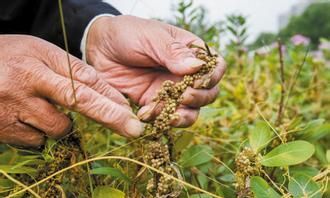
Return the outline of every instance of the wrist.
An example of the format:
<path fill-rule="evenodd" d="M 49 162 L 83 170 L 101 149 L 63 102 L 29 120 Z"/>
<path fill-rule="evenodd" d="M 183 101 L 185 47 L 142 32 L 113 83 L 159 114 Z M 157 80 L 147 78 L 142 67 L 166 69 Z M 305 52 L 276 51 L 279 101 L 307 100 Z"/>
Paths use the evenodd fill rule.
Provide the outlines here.
<path fill-rule="evenodd" d="M 111 21 L 111 18 L 115 16 L 108 14 L 102 14 L 94 17 L 89 23 L 85 29 L 81 43 L 80 50 L 81 48 L 82 55 L 82 59 L 83 61 L 88 63 L 92 63 L 93 58 L 92 58 L 98 50 L 97 49 L 99 48 L 102 41 L 98 38 L 101 38 L 101 35 L 105 32 L 104 28 L 108 26 L 109 26 L 109 21 Z"/>

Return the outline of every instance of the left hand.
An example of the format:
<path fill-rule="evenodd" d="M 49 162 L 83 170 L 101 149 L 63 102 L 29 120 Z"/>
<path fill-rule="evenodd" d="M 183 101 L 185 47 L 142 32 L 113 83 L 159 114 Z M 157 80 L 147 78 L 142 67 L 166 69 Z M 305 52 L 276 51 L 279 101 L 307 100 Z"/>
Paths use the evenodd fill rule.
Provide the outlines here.
<path fill-rule="evenodd" d="M 86 49 L 86 58 L 88 63 L 94 66 L 101 76 L 111 85 L 127 96 L 134 102 L 143 106 L 137 114 L 144 120 L 149 120 L 156 116 L 157 109 L 152 101 L 165 80 L 170 80 L 177 81 L 181 80 L 183 75 L 195 73 L 199 70 L 204 62 L 195 57 L 194 50 L 188 47 L 192 44 L 204 46 L 204 42 L 192 33 L 168 24 L 153 20 L 142 19 L 137 17 L 121 15 L 114 17 L 102 17 L 96 20 L 92 25 L 88 34 Z M 209 81 L 207 89 L 198 89 L 198 84 L 201 84 L 203 80 L 196 82 L 194 88 L 189 87 L 183 95 L 183 99 L 182 104 L 177 111 L 179 118 L 173 125 L 179 127 L 184 127 L 192 125 L 197 120 L 199 108 L 214 101 L 218 95 L 218 88 L 217 84 L 223 75 L 226 67 L 223 59 L 219 57 L 217 66 L 211 76 L 206 76 L 204 81 Z"/>

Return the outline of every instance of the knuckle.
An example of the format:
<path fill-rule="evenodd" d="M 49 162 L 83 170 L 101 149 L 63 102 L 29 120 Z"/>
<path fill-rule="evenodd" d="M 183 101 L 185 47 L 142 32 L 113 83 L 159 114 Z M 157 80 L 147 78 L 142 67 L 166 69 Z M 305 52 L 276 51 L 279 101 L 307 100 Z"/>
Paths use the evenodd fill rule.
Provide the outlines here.
<path fill-rule="evenodd" d="M 72 127 L 72 123 L 70 119 L 66 116 L 64 114 L 60 114 L 60 115 L 54 118 L 50 119 L 49 118 L 49 122 L 50 132 L 49 130 L 50 135 L 54 138 L 58 138 L 62 137 L 68 133 L 71 129 Z"/>
<path fill-rule="evenodd" d="M 60 94 L 64 97 L 64 102 L 66 106 L 70 109 L 73 109 L 77 107 L 77 105 L 82 105 L 89 101 L 90 97 L 89 91 L 85 85 L 79 83 L 75 83 L 74 86 L 74 92 L 71 83 L 70 81 L 70 83 L 65 79 L 59 81 L 59 84 L 61 84 L 59 90 Z"/>
<path fill-rule="evenodd" d="M 110 106 L 105 106 L 105 108 L 101 111 L 105 113 L 101 115 L 108 115 L 107 118 L 109 118 L 108 123 L 109 125 L 117 130 L 118 130 L 123 127 L 124 122 L 131 116 L 127 116 L 127 115 L 125 112 L 126 110 L 115 104 L 114 104 Z"/>
<path fill-rule="evenodd" d="M 196 110 L 194 110 L 189 113 L 187 113 L 185 114 L 183 119 L 185 119 L 185 121 L 183 125 L 183 127 L 188 127 L 193 125 L 196 121 L 198 117 L 198 111 Z"/>
<path fill-rule="evenodd" d="M 27 146 L 36 147 L 43 145 L 45 140 L 44 136 L 40 134 L 36 134 L 32 135 L 26 136 L 26 140 L 25 138 L 23 145 Z"/>
<path fill-rule="evenodd" d="M 55 86 L 58 87 L 58 93 L 53 94 L 56 95 L 58 95 L 57 94 L 63 97 L 64 105 L 68 107 L 70 109 L 74 108 L 75 104 L 75 98 L 73 90 L 69 84 L 68 83 L 66 79 L 62 79 L 58 81 Z"/>
<path fill-rule="evenodd" d="M 91 86 L 93 86 L 96 84 L 97 84 L 99 77 L 98 79 L 97 73 L 93 68 L 89 66 L 81 65 L 83 63 L 77 62 L 76 62 L 74 67 L 73 68 L 73 72 L 75 75 L 78 81 L 82 82 Z"/>
<path fill-rule="evenodd" d="M 166 28 L 169 33 L 170 34 L 172 38 L 176 38 L 177 36 L 177 34 L 178 32 L 176 27 L 171 25 L 166 25 Z"/>
<path fill-rule="evenodd" d="M 91 97 L 89 93 L 90 93 L 88 89 L 85 85 L 81 84 L 77 84 L 76 82 L 75 87 L 75 92 L 74 94 L 72 90 L 71 93 L 71 98 L 75 99 L 73 98 L 75 97 L 76 99 L 76 103 L 77 105 L 81 105 L 85 104 L 90 101 Z M 75 93 L 75 96 L 74 95 Z"/>

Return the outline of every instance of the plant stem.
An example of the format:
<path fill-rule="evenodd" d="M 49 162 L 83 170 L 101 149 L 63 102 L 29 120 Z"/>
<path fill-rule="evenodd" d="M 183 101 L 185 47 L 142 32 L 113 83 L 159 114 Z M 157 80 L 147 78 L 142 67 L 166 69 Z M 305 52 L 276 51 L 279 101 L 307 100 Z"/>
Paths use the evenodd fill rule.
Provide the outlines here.
<path fill-rule="evenodd" d="M 224 198 L 207 191 L 200 188 L 182 180 L 175 177 L 157 169 L 151 166 L 137 160 L 132 159 L 127 157 L 117 156 L 105 156 L 103 157 L 97 157 L 81 161 L 68 167 L 62 169 L 37 182 L 29 186 L 24 187 L 23 189 L 8 196 L 6 197 L 8 198 L 13 197 L 27 190 L 31 190 L 31 188 L 35 187 L 55 176 L 60 174 L 71 169 L 94 161 L 105 160 L 122 160 L 131 162 L 145 167 L 151 170 L 167 177 L 185 186 L 193 189 L 199 192 L 204 193 L 212 197 L 219 198 Z"/>
<path fill-rule="evenodd" d="M 37 198 L 42 198 L 39 195 L 30 188 L 25 185 L 19 181 L 12 177 L 4 171 L 0 169 L 0 173 L 2 174 L 10 180 L 16 184 L 22 187 L 28 191 Z M 23 190 L 22 192 L 24 192 Z"/>
<path fill-rule="evenodd" d="M 74 82 L 73 77 L 72 70 L 70 62 L 69 50 L 68 45 L 67 35 L 65 26 L 63 10 L 62 5 L 62 0 L 58 0 L 59 12 L 61 21 L 61 25 L 63 36 L 64 42 L 67 58 L 69 70 L 70 79 L 71 79 L 72 90 L 73 90 L 74 103 L 75 105 L 77 100 L 76 97 Z"/>
<path fill-rule="evenodd" d="M 285 89 L 285 84 L 284 67 L 283 54 L 282 49 L 282 45 L 281 40 L 278 40 L 278 49 L 279 55 L 280 69 L 281 87 L 281 94 L 278 113 L 276 124 L 277 126 L 281 125 L 282 119 L 284 108 L 283 109 L 284 105 Z"/>

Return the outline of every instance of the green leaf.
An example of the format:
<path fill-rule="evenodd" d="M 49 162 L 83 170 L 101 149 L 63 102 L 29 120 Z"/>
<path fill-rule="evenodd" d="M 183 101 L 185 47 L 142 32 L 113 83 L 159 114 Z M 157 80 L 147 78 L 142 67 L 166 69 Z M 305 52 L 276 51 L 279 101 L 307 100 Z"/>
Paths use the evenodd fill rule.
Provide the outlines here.
<path fill-rule="evenodd" d="M 258 176 L 252 176 L 250 182 L 251 189 L 254 194 L 254 197 L 257 198 L 280 198 L 281 196 L 273 189 L 272 189 L 264 179 Z"/>
<path fill-rule="evenodd" d="M 315 157 L 323 164 L 327 164 L 326 153 L 326 151 L 323 145 L 319 144 L 316 144 L 315 147 Z"/>
<path fill-rule="evenodd" d="M 93 196 L 91 197 L 96 198 L 125 198 L 125 193 L 117 189 L 105 186 L 99 186 L 94 189 Z"/>
<path fill-rule="evenodd" d="M 234 182 L 235 180 L 235 178 L 233 174 L 231 173 L 227 174 L 224 175 L 219 177 L 218 179 L 223 181 L 226 182 Z"/>
<path fill-rule="evenodd" d="M 117 168 L 107 167 L 98 167 L 100 168 L 95 168 L 90 171 L 91 174 L 98 175 L 109 175 L 115 178 L 121 179 L 126 181 L 129 182 L 130 182 L 130 178 L 124 174 L 121 170 Z"/>
<path fill-rule="evenodd" d="M 290 176 L 291 174 L 294 178 L 295 175 L 305 175 L 311 177 L 312 177 L 316 176 L 319 172 L 319 170 L 313 167 L 291 167 L 289 173 L 290 171 Z"/>
<path fill-rule="evenodd" d="M 319 184 L 312 180 L 312 178 L 305 175 L 296 175 L 295 177 L 291 177 L 291 178 L 288 185 L 289 191 L 293 196 L 295 198 L 305 197 L 312 198 L 320 198 L 323 196 L 322 195 Z"/>
<path fill-rule="evenodd" d="M 314 146 L 308 142 L 299 140 L 295 141 L 284 144 L 279 145 L 264 156 L 263 156 L 261 160 L 261 164 L 265 166 L 271 167 L 286 166 L 293 165 L 301 163 L 305 161 L 312 156 L 315 150 Z"/>
<path fill-rule="evenodd" d="M 328 163 L 330 164 L 330 150 L 327 150 L 326 153 L 326 158 Z"/>
<path fill-rule="evenodd" d="M 237 35 L 237 32 L 234 28 L 234 27 L 228 25 L 227 28 L 233 35 Z"/>
<path fill-rule="evenodd" d="M 1 179 L 0 177 L 0 191 L 5 189 L 12 188 L 14 185 L 14 183 L 8 179 Z"/>
<path fill-rule="evenodd" d="M 37 170 L 33 168 L 24 166 L 14 167 L 11 165 L 0 165 L 0 170 L 1 170 L 7 173 L 12 174 L 32 174 L 37 172 Z"/>
<path fill-rule="evenodd" d="M 311 142 L 316 141 L 330 134 L 330 123 L 324 123 L 325 120 L 323 119 L 317 119 L 309 122 L 304 129 L 299 132 L 300 138 Z"/>
<path fill-rule="evenodd" d="M 8 164 L 16 159 L 18 155 L 17 156 L 17 152 L 15 152 L 12 150 L 8 150 L 0 154 L 0 164 Z"/>
<path fill-rule="evenodd" d="M 191 198 L 213 198 L 209 195 L 205 194 L 194 194 L 189 197 Z"/>
<path fill-rule="evenodd" d="M 186 148 L 191 142 L 194 136 L 194 134 L 190 132 L 183 131 L 180 137 L 178 137 L 178 138 L 175 142 L 174 146 L 174 150 L 177 152 L 179 152 Z"/>
<path fill-rule="evenodd" d="M 200 113 L 200 117 L 204 122 L 213 121 L 219 114 L 223 109 L 219 108 L 209 107 L 203 107 L 202 109 L 201 107 Z"/>
<path fill-rule="evenodd" d="M 249 136 L 249 141 L 252 148 L 255 152 L 257 152 L 264 148 L 268 144 L 272 137 L 272 132 L 266 122 L 262 121 L 258 121 L 260 122 L 257 122 L 255 127 L 251 130 L 251 132 Z"/>
<path fill-rule="evenodd" d="M 309 130 L 306 130 L 304 134 L 303 134 L 301 138 L 310 141 L 316 141 L 326 136 L 330 135 L 330 123 L 325 123 L 327 124 L 318 125 L 320 126 L 309 127 Z"/>
<path fill-rule="evenodd" d="M 199 184 L 199 188 L 200 187 L 205 190 L 207 190 L 208 186 L 209 180 L 207 176 L 203 174 L 199 174 L 198 173 L 197 178 Z"/>
<path fill-rule="evenodd" d="M 302 135 L 306 134 L 313 133 L 314 129 L 320 126 L 324 123 L 325 120 L 323 119 L 315 119 L 317 120 L 313 120 L 309 122 L 308 122 L 305 128 L 298 133 Z"/>
<path fill-rule="evenodd" d="M 189 148 L 184 152 L 183 153 L 179 162 L 184 168 L 196 166 L 203 164 L 210 161 L 211 160 L 213 156 L 213 152 L 212 148 L 206 145 L 194 145 Z"/>

